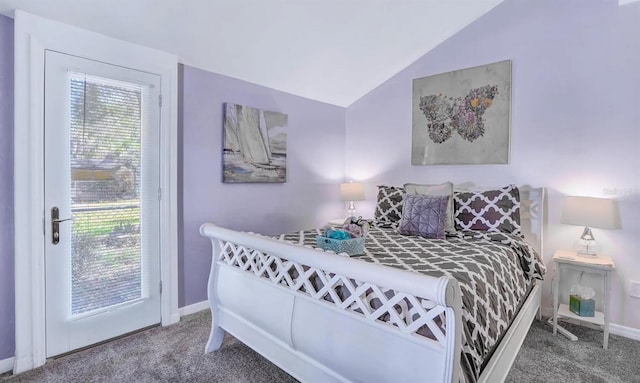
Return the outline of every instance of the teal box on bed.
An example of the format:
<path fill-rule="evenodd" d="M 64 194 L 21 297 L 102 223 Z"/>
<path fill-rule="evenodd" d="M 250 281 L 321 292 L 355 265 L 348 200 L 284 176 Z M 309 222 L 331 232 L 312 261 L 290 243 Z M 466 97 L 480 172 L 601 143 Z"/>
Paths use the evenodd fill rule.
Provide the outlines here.
<path fill-rule="evenodd" d="M 335 239 L 323 236 L 317 236 L 317 246 L 324 250 L 328 250 L 333 251 L 336 253 L 346 253 L 349 255 L 363 254 L 364 252 L 365 238 L 363 237 L 347 239 L 339 240 L 341 239 Z"/>

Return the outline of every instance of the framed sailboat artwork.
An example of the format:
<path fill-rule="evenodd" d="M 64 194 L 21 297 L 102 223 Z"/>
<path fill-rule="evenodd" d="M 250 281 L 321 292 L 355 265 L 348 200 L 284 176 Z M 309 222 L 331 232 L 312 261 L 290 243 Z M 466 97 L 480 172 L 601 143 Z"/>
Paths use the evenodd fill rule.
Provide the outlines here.
<path fill-rule="evenodd" d="M 263 110 L 247 106 L 229 103 L 224 103 L 224 136 L 223 159 L 223 183 L 286 183 L 287 133 L 288 116 L 282 113 Z"/>

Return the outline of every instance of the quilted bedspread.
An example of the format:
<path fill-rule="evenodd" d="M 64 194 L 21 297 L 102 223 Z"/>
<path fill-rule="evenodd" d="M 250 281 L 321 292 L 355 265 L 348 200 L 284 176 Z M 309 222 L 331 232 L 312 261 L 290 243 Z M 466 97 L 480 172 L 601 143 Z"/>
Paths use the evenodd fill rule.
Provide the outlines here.
<path fill-rule="evenodd" d="M 373 226 L 366 239 L 365 254 L 351 257 L 436 277 L 449 276 L 458 280 L 461 289 L 463 306 L 463 341 L 461 362 L 464 378 L 467 382 L 475 382 L 483 367 L 529 293 L 535 279 L 542 279 L 545 269 L 538 254 L 520 236 L 496 232 L 463 231 L 442 240 L 400 235 L 394 229 Z M 320 230 L 309 230 L 279 236 L 280 239 L 296 244 L 315 247 Z"/>

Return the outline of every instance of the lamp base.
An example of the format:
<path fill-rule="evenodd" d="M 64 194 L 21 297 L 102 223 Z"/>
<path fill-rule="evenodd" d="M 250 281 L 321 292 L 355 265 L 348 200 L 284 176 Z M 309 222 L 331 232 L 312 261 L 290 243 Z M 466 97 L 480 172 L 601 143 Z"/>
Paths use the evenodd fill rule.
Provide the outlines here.
<path fill-rule="evenodd" d="M 597 257 L 599 247 L 589 227 L 585 227 L 585 228 L 581 236 L 576 245 L 576 250 L 577 256 L 584 257 Z"/>
<path fill-rule="evenodd" d="M 356 217 L 356 214 L 357 212 L 353 201 L 350 201 L 349 204 L 347 211 L 347 217 Z"/>

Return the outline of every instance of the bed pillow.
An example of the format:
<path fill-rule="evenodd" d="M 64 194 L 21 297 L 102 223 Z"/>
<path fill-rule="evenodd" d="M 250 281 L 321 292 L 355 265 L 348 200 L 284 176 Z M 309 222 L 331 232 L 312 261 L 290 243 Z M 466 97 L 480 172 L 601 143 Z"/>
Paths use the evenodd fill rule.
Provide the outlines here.
<path fill-rule="evenodd" d="M 378 224 L 394 224 L 400 221 L 402 213 L 402 207 L 404 192 L 403 188 L 394 186 L 378 185 L 378 191 L 376 208 L 374 213 L 374 217 Z"/>
<path fill-rule="evenodd" d="M 456 231 L 453 216 L 454 211 L 453 190 L 453 183 L 449 182 L 445 182 L 445 183 L 433 185 L 428 185 L 409 183 L 405 184 L 404 188 L 407 195 L 443 196 L 449 196 L 447 207 L 445 232 L 449 233 L 455 233 Z"/>
<path fill-rule="evenodd" d="M 450 198 L 448 195 L 442 196 L 437 196 L 411 195 L 407 194 L 404 199 L 402 211 L 402 216 L 397 229 L 398 234 L 414 236 L 419 236 L 432 239 L 444 239 L 448 204 Z"/>
<path fill-rule="evenodd" d="M 520 202 L 519 189 L 514 185 L 510 185 L 503 188 L 493 190 L 462 192 L 454 192 L 454 218 L 456 229 L 462 230 L 496 231 L 510 233 L 521 235 L 520 216 Z"/>

